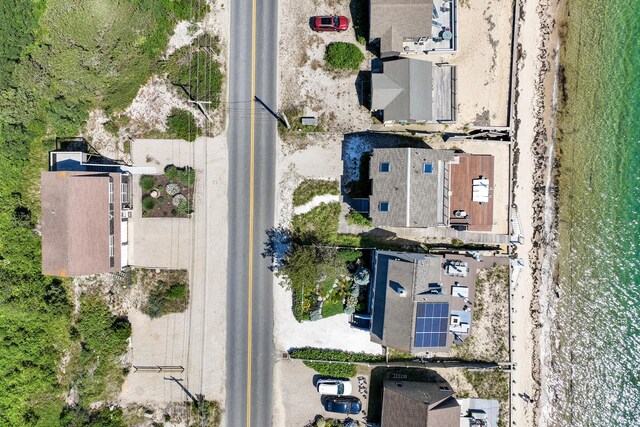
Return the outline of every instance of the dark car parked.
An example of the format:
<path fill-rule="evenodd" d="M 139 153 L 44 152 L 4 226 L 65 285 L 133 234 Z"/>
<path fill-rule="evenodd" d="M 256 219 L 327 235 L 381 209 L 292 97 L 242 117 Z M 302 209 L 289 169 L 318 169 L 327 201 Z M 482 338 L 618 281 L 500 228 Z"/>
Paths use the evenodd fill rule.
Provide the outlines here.
<path fill-rule="evenodd" d="M 324 402 L 324 407 L 327 412 L 331 412 L 345 414 L 357 414 L 361 412 L 362 406 L 360 401 L 357 397 L 351 396 L 327 396 Z"/>

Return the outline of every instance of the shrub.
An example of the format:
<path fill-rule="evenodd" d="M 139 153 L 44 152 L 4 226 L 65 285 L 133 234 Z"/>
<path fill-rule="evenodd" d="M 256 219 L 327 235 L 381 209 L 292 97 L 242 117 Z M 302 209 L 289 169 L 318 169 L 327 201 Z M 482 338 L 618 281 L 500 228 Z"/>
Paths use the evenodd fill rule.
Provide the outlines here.
<path fill-rule="evenodd" d="M 359 44 L 364 45 L 366 45 L 366 41 L 365 37 L 362 36 L 362 35 L 358 35 L 360 36 L 357 36 L 357 40 Z"/>
<path fill-rule="evenodd" d="M 152 190 L 153 189 L 155 184 L 155 180 L 153 176 L 149 175 L 142 175 L 140 179 L 140 185 L 142 189 L 144 192 L 148 192 Z"/>
<path fill-rule="evenodd" d="M 352 210 L 346 215 L 346 219 L 349 224 L 362 226 L 371 227 L 372 223 L 370 219 L 359 212 Z"/>
<path fill-rule="evenodd" d="M 183 283 L 168 283 L 163 281 L 159 281 L 156 286 L 149 293 L 146 303 L 143 308 L 142 312 L 153 318 L 159 317 L 166 314 L 180 312 L 186 310 L 188 303 L 188 286 Z"/>
<path fill-rule="evenodd" d="M 176 208 L 178 214 L 183 215 L 187 215 L 192 213 L 193 211 L 191 208 L 191 206 L 187 200 L 181 200 Z"/>
<path fill-rule="evenodd" d="M 345 378 L 349 378 L 354 377 L 357 373 L 357 369 L 356 365 L 349 363 L 333 363 L 327 362 L 305 361 L 304 364 L 309 367 L 313 369 L 320 374 L 332 377 Z"/>
<path fill-rule="evenodd" d="M 464 246 L 464 241 L 461 240 L 456 238 L 453 238 L 452 241 L 452 246 L 455 247 L 460 247 Z"/>
<path fill-rule="evenodd" d="M 290 350 L 289 354 L 291 358 L 301 359 L 348 362 L 376 362 L 385 360 L 384 356 L 364 353 L 358 353 L 344 352 L 340 350 L 324 349 L 305 347 L 303 348 L 295 348 Z"/>
<path fill-rule="evenodd" d="M 145 210 L 151 210 L 155 208 L 156 204 L 156 200 L 152 197 L 148 195 L 142 198 L 142 205 Z"/>
<path fill-rule="evenodd" d="M 177 176 L 178 172 L 177 168 L 173 165 L 167 165 L 169 166 L 165 167 L 164 173 L 168 180 L 171 181 L 175 181 Z"/>
<path fill-rule="evenodd" d="M 176 168 L 176 177 L 177 181 L 186 186 L 194 185 L 195 181 L 195 171 L 190 167 L 183 168 Z"/>
<path fill-rule="evenodd" d="M 190 142 L 194 141 L 197 135 L 198 131 L 194 117 L 190 111 L 174 108 L 168 117 L 167 122 L 167 132 L 170 137 L 183 139 Z"/>
<path fill-rule="evenodd" d="M 361 51 L 359 47 L 351 43 L 341 42 L 333 42 L 328 45 L 325 55 L 325 61 L 332 67 L 336 69 L 357 70 L 364 59 L 364 55 Z"/>
<path fill-rule="evenodd" d="M 355 283 L 359 286 L 365 286 L 369 284 L 370 280 L 370 273 L 368 269 L 364 267 L 360 267 L 355 273 L 353 278 Z"/>

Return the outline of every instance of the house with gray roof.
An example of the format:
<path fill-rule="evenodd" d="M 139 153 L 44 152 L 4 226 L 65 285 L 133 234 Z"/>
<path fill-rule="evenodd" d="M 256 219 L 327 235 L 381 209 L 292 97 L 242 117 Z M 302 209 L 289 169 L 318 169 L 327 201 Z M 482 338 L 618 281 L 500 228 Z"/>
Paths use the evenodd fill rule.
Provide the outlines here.
<path fill-rule="evenodd" d="M 370 35 L 369 39 L 371 43 L 378 44 L 381 58 L 403 55 L 421 55 L 454 53 L 457 49 L 457 0 L 370 0 Z"/>
<path fill-rule="evenodd" d="M 373 278 L 369 296 L 371 340 L 386 347 L 414 354 L 449 352 L 453 344 L 463 342 L 470 333 L 472 317 L 472 301 L 475 295 L 475 281 L 478 262 L 470 257 L 451 254 L 440 255 L 387 251 L 375 251 L 373 257 Z"/>
<path fill-rule="evenodd" d="M 383 393 L 381 423 L 381 427 L 460 427 L 460 406 L 450 385 L 446 382 L 423 382 L 386 380 L 383 384 Z"/>
<path fill-rule="evenodd" d="M 370 159 L 369 176 L 371 183 L 371 194 L 369 198 L 369 213 L 373 226 L 406 227 L 432 227 L 448 225 L 448 193 L 446 183 L 449 178 L 449 168 L 455 157 L 453 150 L 437 150 L 425 148 L 375 148 Z"/>
<path fill-rule="evenodd" d="M 450 123 L 456 121 L 456 66 L 442 63 L 435 64 L 428 61 L 399 57 L 383 61 L 382 73 L 372 73 L 372 87 L 371 110 L 379 115 L 381 120 L 386 124 L 397 123 L 424 123 L 431 122 Z"/>
<path fill-rule="evenodd" d="M 371 296 L 371 340 L 385 346 L 410 353 L 447 352 L 453 343 L 453 335 L 449 333 L 450 296 L 442 294 L 442 283 L 441 277 L 443 257 L 438 255 L 381 251 L 376 251 L 374 257 L 374 275 Z M 426 326 L 426 318 L 430 324 Z"/>

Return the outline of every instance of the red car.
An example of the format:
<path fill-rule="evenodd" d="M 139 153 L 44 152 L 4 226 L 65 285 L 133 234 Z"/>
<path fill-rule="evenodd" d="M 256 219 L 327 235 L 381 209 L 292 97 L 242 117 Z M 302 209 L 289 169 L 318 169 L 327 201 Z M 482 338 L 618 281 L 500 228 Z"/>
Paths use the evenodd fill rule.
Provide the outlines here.
<path fill-rule="evenodd" d="M 316 16 L 311 18 L 312 23 L 312 27 L 314 31 L 336 31 L 340 32 L 346 30 L 349 25 L 349 20 L 344 16 Z"/>

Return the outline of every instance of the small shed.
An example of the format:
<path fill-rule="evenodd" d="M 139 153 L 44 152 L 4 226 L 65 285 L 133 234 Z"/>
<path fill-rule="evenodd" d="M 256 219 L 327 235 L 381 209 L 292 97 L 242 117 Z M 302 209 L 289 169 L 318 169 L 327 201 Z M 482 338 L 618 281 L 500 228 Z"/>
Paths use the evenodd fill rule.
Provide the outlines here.
<path fill-rule="evenodd" d="M 301 117 L 301 124 L 307 126 L 317 126 L 318 124 L 318 118 L 315 116 L 304 116 L 306 117 Z"/>

